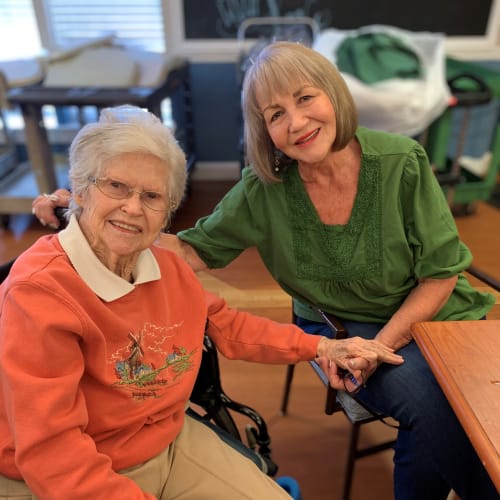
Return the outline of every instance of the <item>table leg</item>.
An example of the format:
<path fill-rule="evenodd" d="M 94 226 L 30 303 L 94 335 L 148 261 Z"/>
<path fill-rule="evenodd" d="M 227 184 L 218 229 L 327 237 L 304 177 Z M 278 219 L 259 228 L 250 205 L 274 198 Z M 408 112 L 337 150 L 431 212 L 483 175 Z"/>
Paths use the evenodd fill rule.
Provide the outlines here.
<path fill-rule="evenodd" d="M 57 182 L 54 167 L 54 162 L 52 153 L 48 138 L 47 132 L 43 123 L 42 108 L 40 105 L 32 104 L 25 104 L 21 106 L 25 127 L 25 133 L 28 155 L 38 188 L 40 193 L 49 193 L 53 191 L 57 188 Z"/>

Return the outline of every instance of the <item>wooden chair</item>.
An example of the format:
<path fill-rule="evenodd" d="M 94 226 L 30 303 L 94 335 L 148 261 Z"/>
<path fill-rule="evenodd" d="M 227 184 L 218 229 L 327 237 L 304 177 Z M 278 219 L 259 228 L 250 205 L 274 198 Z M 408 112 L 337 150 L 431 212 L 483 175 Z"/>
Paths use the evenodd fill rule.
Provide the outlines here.
<path fill-rule="evenodd" d="M 342 411 L 348 419 L 351 425 L 347 458 L 342 495 L 342 500 L 349 500 L 351 491 L 355 463 L 357 459 L 375 454 L 394 447 L 395 438 L 375 445 L 360 448 L 359 441 L 361 426 L 387 417 L 388 416 L 373 413 L 359 403 L 345 391 L 338 391 L 331 387 L 325 373 L 315 361 L 311 361 L 310 365 L 326 388 L 325 414 L 330 415 Z M 342 339 L 347 337 L 347 333 L 341 322 L 332 315 L 319 310 L 318 311 L 334 334 L 333 338 Z M 283 395 L 281 405 L 282 416 L 287 414 L 290 392 L 294 374 L 295 365 L 288 365 L 287 370 Z"/>

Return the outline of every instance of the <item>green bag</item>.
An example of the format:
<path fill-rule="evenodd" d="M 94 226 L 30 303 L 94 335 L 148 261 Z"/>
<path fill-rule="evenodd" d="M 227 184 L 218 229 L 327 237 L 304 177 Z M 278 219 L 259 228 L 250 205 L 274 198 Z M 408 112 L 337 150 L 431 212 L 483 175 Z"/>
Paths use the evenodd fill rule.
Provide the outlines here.
<path fill-rule="evenodd" d="M 394 78 L 408 78 L 417 79 L 422 77 L 422 66 L 419 55 L 399 38 L 385 33 L 365 33 L 345 38 L 337 49 L 336 55 L 337 67 L 342 72 L 351 74 L 368 85 L 384 80 Z"/>

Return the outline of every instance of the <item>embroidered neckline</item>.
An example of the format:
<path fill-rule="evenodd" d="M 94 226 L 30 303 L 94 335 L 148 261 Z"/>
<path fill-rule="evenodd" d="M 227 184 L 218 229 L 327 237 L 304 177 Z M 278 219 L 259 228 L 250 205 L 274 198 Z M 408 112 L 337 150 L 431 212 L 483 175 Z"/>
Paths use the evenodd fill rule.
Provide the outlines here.
<path fill-rule="evenodd" d="M 349 281 L 371 278 L 381 273 L 382 261 L 380 163 L 378 156 L 363 155 L 358 184 L 358 191 L 350 218 L 346 225 L 327 225 L 322 223 L 304 187 L 296 164 L 290 166 L 284 174 L 283 182 L 287 183 L 286 198 L 292 228 L 293 250 L 299 276 L 303 278 L 323 281 L 324 280 Z"/>

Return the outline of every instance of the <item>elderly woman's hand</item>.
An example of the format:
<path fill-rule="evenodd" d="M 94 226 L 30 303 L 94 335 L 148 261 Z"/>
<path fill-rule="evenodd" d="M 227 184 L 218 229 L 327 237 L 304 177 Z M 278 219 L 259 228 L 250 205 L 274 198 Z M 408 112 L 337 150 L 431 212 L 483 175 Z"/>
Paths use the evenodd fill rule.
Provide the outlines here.
<path fill-rule="evenodd" d="M 317 352 L 319 364 L 328 377 L 332 387 L 339 389 L 345 389 L 345 384 L 343 379 L 345 371 L 349 371 L 357 380 L 365 382 L 380 364 L 384 362 L 396 365 L 402 364 L 404 360 L 402 356 L 395 354 L 393 350 L 380 342 L 373 340 L 369 340 L 358 337 L 339 340 L 333 340 L 323 337 L 319 343 Z"/>
<path fill-rule="evenodd" d="M 68 208 L 70 197 L 70 191 L 63 189 L 58 189 L 51 194 L 43 194 L 36 197 L 32 203 L 32 212 L 39 220 L 43 226 L 49 225 L 48 226 L 56 230 L 60 225 L 60 221 L 54 212 L 57 207 Z"/>

